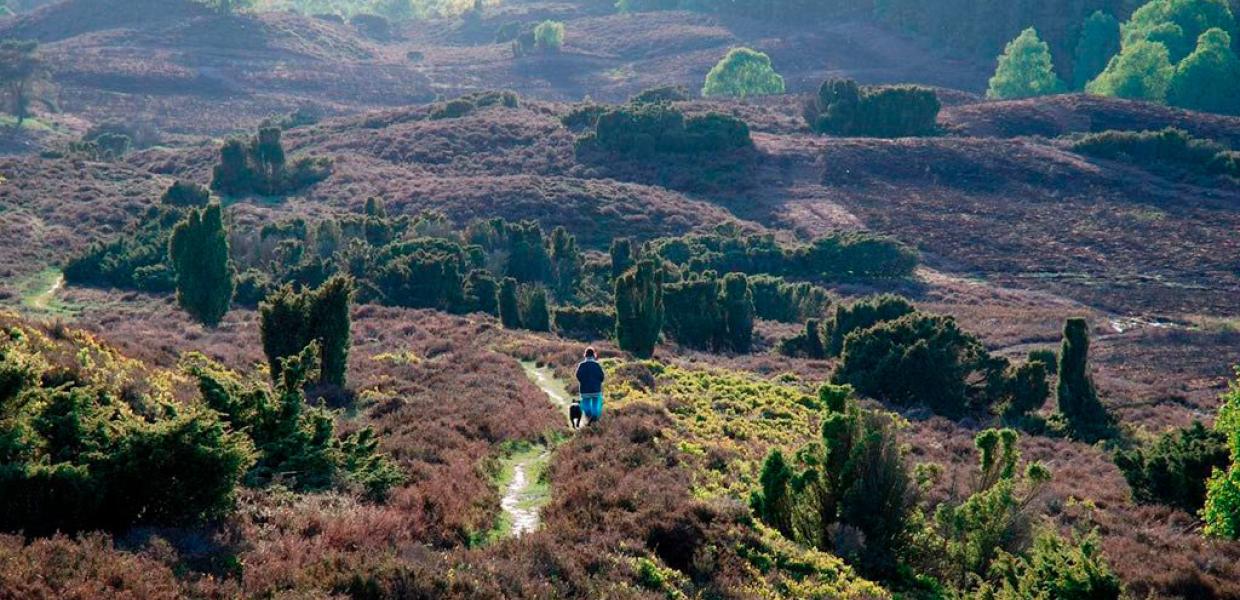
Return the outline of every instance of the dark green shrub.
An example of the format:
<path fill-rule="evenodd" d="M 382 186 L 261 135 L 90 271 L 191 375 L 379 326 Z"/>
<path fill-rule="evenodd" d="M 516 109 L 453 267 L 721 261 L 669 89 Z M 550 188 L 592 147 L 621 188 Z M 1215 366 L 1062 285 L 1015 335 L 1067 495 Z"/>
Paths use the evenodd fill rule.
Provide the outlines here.
<path fill-rule="evenodd" d="M 285 285 L 268 296 L 259 307 L 260 335 L 272 378 L 276 382 L 281 380 L 284 360 L 301 352 L 313 342 L 316 347 L 315 362 L 321 364 L 318 382 L 344 387 L 346 381 L 347 355 L 351 343 L 349 308 L 352 299 L 353 281 L 345 276 L 336 276 L 317 289 L 296 290 L 291 286 Z"/>
<path fill-rule="evenodd" d="M 930 135 L 937 131 L 937 116 L 941 107 L 934 90 L 915 86 L 858 86 L 854 81 L 830 79 L 822 84 L 817 95 L 805 108 L 804 115 L 811 129 L 817 132 L 845 136 L 885 137 L 889 138 Z"/>
<path fill-rule="evenodd" d="M 561 301 L 568 301 L 575 297 L 577 289 L 581 282 L 584 270 L 584 259 L 575 239 L 563 226 L 554 229 L 548 242 L 550 265 L 549 269 L 551 284 L 557 298 Z"/>
<path fill-rule="evenodd" d="M 1058 355 L 1056 351 L 1051 349 L 1038 349 L 1029 351 L 1027 358 L 1027 362 L 1040 362 L 1044 364 L 1048 375 L 1053 376 L 1058 374 Z"/>
<path fill-rule="evenodd" d="M 724 323 L 720 302 L 721 298 L 718 279 L 712 271 L 683 281 L 664 285 L 663 293 L 664 321 L 663 330 L 680 345 L 690 348 L 705 350 L 718 349 L 724 335 Z"/>
<path fill-rule="evenodd" d="M 754 300 L 755 314 L 757 318 L 788 323 L 802 322 L 811 316 L 824 314 L 830 304 L 830 296 L 826 289 L 806 282 L 790 283 L 779 277 L 768 275 L 749 276 L 749 282 Z"/>
<path fill-rule="evenodd" d="M 139 290 L 156 293 L 168 292 L 175 289 L 175 277 L 168 251 L 170 231 L 183 217 L 183 212 L 170 208 L 152 207 L 143 215 L 138 229 L 130 235 L 120 237 L 110 242 L 93 244 L 81 254 L 67 261 L 63 269 L 67 281 L 74 284 Z"/>
<path fill-rule="evenodd" d="M 615 280 L 614 294 L 616 311 L 616 338 L 620 348 L 642 358 L 648 358 L 652 356 L 664 322 L 663 272 L 653 260 L 645 259 Z"/>
<path fill-rule="evenodd" d="M 719 305 L 722 316 L 723 334 L 723 345 L 738 353 L 749 353 L 752 343 L 752 334 L 755 319 L 753 297 L 746 275 L 739 273 L 728 273 L 720 283 L 720 294 Z"/>
<path fill-rule="evenodd" d="M 615 331 L 615 316 L 611 309 L 598 306 L 574 307 L 562 306 L 553 309 L 553 318 L 556 332 L 561 336 L 585 341 L 595 341 L 606 340 L 612 337 Z"/>
<path fill-rule="evenodd" d="M 845 337 L 840 363 L 831 378 L 834 383 L 851 385 L 861 394 L 898 405 L 925 405 L 937 414 L 958 418 L 992 390 L 974 388 L 974 380 L 989 381 L 991 374 L 988 354 L 978 339 L 960 330 L 952 318 L 912 313 L 893 320 L 883 321 L 869 328 L 855 330 Z"/>
<path fill-rule="evenodd" d="M 885 321 L 891 321 L 915 312 L 914 306 L 901 296 L 886 294 L 862 299 L 846 305 L 837 304 L 824 323 L 824 335 L 825 349 L 828 356 L 837 357 L 843 352 L 845 339 L 851 332 L 863 330 Z"/>
<path fill-rule="evenodd" d="M 177 180 L 165 191 L 161 198 L 161 203 L 166 205 L 180 207 L 202 207 L 208 205 L 210 198 L 210 191 L 206 188 L 195 183 Z"/>
<path fill-rule="evenodd" d="M 1111 14 L 1098 10 L 1085 20 L 1075 49 L 1073 71 L 1073 89 L 1081 90 L 1106 68 L 1108 62 L 1121 48 L 1121 36 L 1119 22 Z"/>
<path fill-rule="evenodd" d="M 646 158 L 662 153 L 724 153 L 752 147 L 747 123 L 733 117 L 713 113 L 697 117 L 686 118 L 680 111 L 662 103 L 619 106 L 602 114 L 597 119 L 594 132 L 581 139 L 578 144 L 594 145 L 608 152 Z"/>
<path fill-rule="evenodd" d="M 658 103 L 670 103 L 690 100 L 692 96 L 689 90 L 684 85 L 667 85 L 644 90 L 630 99 L 630 103 L 635 104 Z"/>
<path fill-rule="evenodd" d="M 1047 378 L 1047 363 L 1031 359 L 1018 367 L 1013 368 L 1006 374 L 1002 401 L 1001 414 L 1006 422 L 1017 423 L 1027 415 L 1042 408 L 1050 394 L 1050 388 Z"/>
<path fill-rule="evenodd" d="M 270 292 L 273 285 L 270 278 L 265 272 L 252 268 L 236 275 L 235 281 L 235 290 L 233 300 L 239 305 L 250 308 L 256 308 Z"/>
<path fill-rule="evenodd" d="M 318 365 L 318 341 L 313 341 L 302 350 L 282 358 L 274 386 L 259 382 L 247 381 L 198 354 L 190 354 L 184 361 L 186 368 L 196 379 L 205 402 L 225 417 L 233 429 L 245 431 L 252 440 L 259 459 L 247 475 L 249 485 L 264 485 L 278 480 L 296 490 L 320 490 L 335 487 L 357 487 L 371 497 L 380 498 L 392 487 L 404 480 L 404 475 L 388 458 L 377 451 L 377 442 L 373 430 L 365 428 L 342 438 L 335 433 L 334 415 L 329 410 L 308 406 L 302 389 L 313 377 Z"/>
<path fill-rule="evenodd" d="M 191 209 L 184 220 L 173 229 L 169 245 L 169 254 L 176 276 L 177 301 L 180 306 L 196 319 L 209 326 L 216 326 L 227 311 L 231 302 L 234 288 L 232 267 L 229 262 L 229 249 L 227 235 L 223 225 L 221 206 L 216 202 L 203 209 Z"/>
<path fill-rule="evenodd" d="M 61 373 L 61 382 L 38 357 L 43 350 L 29 344 L 30 337 L 23 335 L 1 335 L 0 344 L 0 474 L 0 531 L 23 531 L 28 537 L 95 529 L 125 530 L 137 524 L 182 525 L 221 516 L 233 507 L 234 489 L 253 460 L 253 448 L 244 435 L 228 430 L 215 413 L 194 405 L 162 408 L 144 416 L 122 402 L 118 390 L 83 382 L 87 377 Z"/>
<path fill-rule="evenodd" d="M 1215 469 L 1225 471 L 1231 461 L 1226 436 L 1222 433 L 1205 427 L 1199 422 L 1194 422 L 1192 426 L 1164 433 L 1153 444 L 1117 453 L 1115 461 L 1132 489 L 1135 500 L 1145 503 L 1162 503 L 1176 507 L 1195 515 L 1204 505 L 1206 496 L 1206 482 Z"/>
<path fill-rule="evenodd" d="M 860 409 L 847 386 L 826 385 L 819 390 L 819 401 L 823 411 L 820 441 L 808 445 L 797 452 L 795 466 L 789 464 L 777 449 L 768 456 L 761 475 L 762 489 L 751 496 L 750 504 L 759 518 L 787 536 L 822 550 L 842 555 L 871 575 L 894 574 L 899 557 L 910 542 L 916 493 L 892 417 L 886 413 Z M 837 533 L 841 528 L 852 528 L 860 533 L 858 545 L 841 547 Z"/>
<path fill-rule="evenodd" d="M 858 278 L 874 279 L 907 277 L 912 274 L 918 263 L 916 251 L 891 238 L 864 233 L 847 233 L 819 238 L 808 247 L 800 249 L 796 255 L 804 272 L 835 279 Z"/>
<path fill-rule="evenodd" d="M 635 264 L 635 258 L 632 240 L 625 237 L 613 238 L 609 249 L 609 253 L 611 260 L 611 276 L 613 280 L 617 279 L 625 272 Z"/>
<path fill-rule="evenodd" d="M 506 277 L 501 281 L 498 300 L 499 315 L 503 326 L 510 329 L 516 329 L 521 328 L 522 324 L 518 293 L 518 283 L 514 278 Z"/>
<path fill-rule="evenodd" d="M 1063 339 L 1059 357 L 1057 395 L 1059 413 L 1065 420 L 1070 433 L 1073 437 L 1090 442 L 1109 436 L 1113 427 L 1113 420 L 1098 398 L 1088 366 L 1089 337 L 1087 321 L 1081 318 L 1071 318 L 1066 321 L 1063 333 Z"/>
<path fill-rule="evenodd" d="M 290 168 L 282 144 L 281 129 L 277 127 L 266 127 L 259 130 L 257 135 L 247 140 L 234 138 L 227 140 L 220 150 L 220 160 L 213 170 L 211 188 L 221 193 L 237 196 L 251 193 L 263 195 L 281 195 L 294 192 L 327 178 L 331 171 L 331 164 L 329 159 L 304 157 L 294 161 Z"/>
<path fill-rule="evenodd" d="M 459 118 L 467 115 L 473 112 L 476 108 L 474 104 L 471 100 L 464 98 L 458 98 L 445 102 L 438 106 L 430 113 L 429 118 L 435 120 Z"/>
<path fill-rule="evenodd" d="M 1159 131 L 1109 131 L 1086 135 L 1072 144 L 1073 151 L 1090 156 L 1111 160 L 1118 160 L 1144 166 L 1155 164 L 1170 164 L 1193 171 L 1240 176 L 1240 171 L 1225 166 L 1230 155 L 1226 147 L 1214 141 L 1195 137 L 1182 130 L 1169 128 Z"/>
<path fill-rule="evenodd" d="M 551 332 L 551 315 L 548 303 L 546 289 L 540 285 L 522 286 L 519 296 L 519 304 L 522 326 L 528 330 L 540 332 Z"/>
<path fill-rule="evenodd" d="M 487 272 L 476 268 L 467 275 L 463 291 L 465 303 L 469 312 L 481 312 L 497 316 L 499 315 L 499 282 Z"/>

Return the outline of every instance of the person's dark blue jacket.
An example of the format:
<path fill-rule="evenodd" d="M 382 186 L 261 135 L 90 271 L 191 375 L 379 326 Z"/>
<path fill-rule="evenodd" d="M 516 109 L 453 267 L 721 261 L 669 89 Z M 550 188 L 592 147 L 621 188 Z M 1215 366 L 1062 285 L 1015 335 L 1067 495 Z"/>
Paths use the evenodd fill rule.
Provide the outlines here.
<path fill-rule="evenodd" d="M 605 377 L 604 372 L 600 364 L 596 360 L 588 359 L 582 361 L 578 366 L 576 372 L 576 377 L 580 387 L 580 394 L 598 394 L 602 392 L 602 387 Z"/>

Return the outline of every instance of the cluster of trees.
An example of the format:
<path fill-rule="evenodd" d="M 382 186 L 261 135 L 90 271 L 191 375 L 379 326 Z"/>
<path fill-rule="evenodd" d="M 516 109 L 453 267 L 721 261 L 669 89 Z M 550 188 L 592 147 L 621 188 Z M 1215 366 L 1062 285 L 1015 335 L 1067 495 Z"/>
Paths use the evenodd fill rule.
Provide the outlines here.
<path fill-rule="evenodd" d="M 836 358 L 840 361 L 832 375 L 832 383 L 848 385 L 867 396 L 897 405 L 923 405 L 940 414 L 955 418 L 972 411 L 987 410 L 1000 414 L 1005 422 L 1036 430 L 1047 426 L 1036 414 L 1050 396 L 1049 376 L 1056 376 L 1057 413 L 1051 424 L 1074 438 L 1092 442 L 1113 435 L 1113 420 L 1099 401 L 1088 371 L 1088 330 L 1083 319 L 1067 320 L 1060 353 L 1037 351 L 1020 364 L 990 354 L 976 337 L 960 329 L 952 318 L 922 313 L 903 297 L 887 294 L 832 306 L 823 319 L 808 319 L 804 332 L 780 344 L 783 353 L 818 358 Z"/>
<path fill-rule="evenodd" d="M 821 411 L 821 438 L 786 456 L 780 448 L 769 452 L 749 504 L 759 519 L 792 540 L 841 556 L 870 577 L 897 580 L 911 569 L 920 574 L 919 585 L 949 597 L 986 598 L 1068 597 L 1118 599 L 1122 588 L 1098 551 L 1094 536 L 1065 541 L 1049 529 L 1034 535 L 1032 503 L 1051 475 L 1041 463 L 1032 462 L 1019 469 L 1018 435 L 1013 429 L 985 430 L 975 437 L 980 462 L 971 493 L 963 499 L 930 506 L 921 496 L 918 481 L 934 474 L 933 464 L 911 469 L 893 414 L 860 408 L 850 387 L 827 384 L 818 391 L 818 406 Z"/>
<path fill-rule="evenodd" d="M 743 100 L 751 96 L 776 95 L 785 93 L 784 79 L 774 70 L 769 55 L 745 47 L 733 48 L 708 72 L 701 92 L 704 97 L 721 96 L 737 97 Z"/>
<path fill-rule="evenodd" d="M 1122 160 L 1147 167 L 1162 165 L 1173 165 L 1195 173 L 1240 177 L 1240 154 L 1213 140 L 1195 137 L 1182 130 L 1168 128 L 1157 131 L 1108 131 L 1086 135 L 1072 143 L 1072 148 L 1075 152 L 1104 159 Z"/>
<path fill-rule="evenodd" d="M 713 271 L 700 274 L 692 274 L 683 281 L 667 284 L 663 292 L 663 303 L 665 315 L 664 331 L 683 346 L 717 351 L 728 350 L 739 353 L 748 353 L 751 347 L 753 326 L 756 316 L 754 295 L 747 277 L 741 273 L 730 273 L 720 279 Z"/>
<path fill-rule="evenodd" d="M 558 53 L 563 46 L 565 27 L 561 21 L 545 20 L 526 30 L 517 32 L 511 40 L 512 51 L 515 58 L 535 54 L 549 54 Z"/>
<path fill-rule="evenodd" d="M 235 196 L 248 194 L 279 195 L 291 193 L 323 180 L 330 175 L 331 161 L 323 157 L 303 157 L 288 163 L 281 137 L 281 130 L 277 127 L 264 127 L 254 136 L 248 139 L 233 138 L 226 141 L 220 150 L 219 163 L 214 167 L 211 188 L 221 193 Z"/>
<path fill-rule="evenodd" d="M 816 132 L 840 136 L 901 137 L 931 135 L 937 131 L 937 118 L 941 105 L 934 90 L 916 86 L 859 86 L 855 81 L 846 79 L 827 79 L 820 87 L 816 96 L 806 104 L 803 114 L 809 127 Z"/>
<path fill-rule="evenodd" d="M 593 120 L 593 130 L 578 140 L 578 147 L 597 147 L 607 152 L 643 158 L 666 153 L 682 154 L 725 153 L 752 147 L 748 125 L 742 119 L 715 113 L 692 117 L 687 117 L 680 111 L 665 103 L 654 103 L 635 103 L 618 106 L 600 111 Z"/>
<path fill-rule="evenodd" d="M 865 279 L 898 279 L 911 275 L 919 262 L 916 251 L 892 238 L 861 232 L 825 235 L 808 244 L 781 244 L 770 235 L 747 235 L 733 227 L 723 226 L 708 234 L 693 234 L 680 237 L 655 240 L 650 245 L 651 251 L 665 261 L 691 271 L 702 272 L 710 269 L 720 273 L 737 272 L 804 278 L 820 278 L 834 280 Z"/>
<path fill-rule="evenodd" d="M 128 394 L 109 386 L 127 377 L 96 377 L 51 365 L 43 353 L 48 342 L 38 331 L 14 327 L 0 335 L 0 473 L 0 529 L 38 535 L 94 529 L 123 529 L 137 524 L 178 525 L 217 517 L 231 510 L 238 485 L 260 486 L 277 479 L 297 489 L 355 488 L 377 498 L 404 479 L 402 473 L 377 448 L 375 434 L 367 429 L 345 436 L 336 434 L 332 413 L 307 406 L 302 387 L 319 362 L 317 343 L 284 362 L 282 376 L 275 387 L 227 372 L 198 354 L 186 358 L 185 369 L 200 382 L 201 402 L 180 403 L 158 392 Z M 109 352 L 83 337 L 70 336 L 63 341 L 71 354 L 104 355 Z"/>
<path fill-rule="evenodd" d="M 1072 89 L 1103 95 L 1167 103 L 1184 108 L 1229 114 L 1240 114 L 1240 59 L 1236 54 L 1233 41 L 1239 30 L 1227 0 L 1151 0 L 1134 12 L 1123 26 L 1109 13 L 1095 12 L 1083 23 L 1075 50 Z M 1056 74 L 1052 49 L 1040 39 L 1036 30 L 1031 26 L 1009 43 L 1000 58 L 988 92 L 991 98 L 1020 98 L 1061 92 L 1070 88 Z"/>
<path fill-rule="evenodd" d="M 1076 44 L 1083 21 L 1097 10 L 1117 15 L 1130 3 L 1126 0 L 1098 0 L 1070 1 L 1066 0 L 995 2 L 988 0 L 873 0 L 877 18 L 896 26 L 931 38 L 953 50 L 976 57 L 993 57 L 1000 51 L 1006 42 L 1028 27 L 1033 26 L 1046 35 L 1055 54 L 1064 58 L 1059 63 L 1062 69 L 1070 70 L 1072 51 Z"/>

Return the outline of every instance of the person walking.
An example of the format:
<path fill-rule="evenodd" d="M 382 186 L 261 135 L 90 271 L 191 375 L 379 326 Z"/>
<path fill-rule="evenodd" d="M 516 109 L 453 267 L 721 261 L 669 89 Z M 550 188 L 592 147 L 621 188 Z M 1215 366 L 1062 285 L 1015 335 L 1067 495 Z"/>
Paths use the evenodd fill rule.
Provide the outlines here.
<path fill-rule="evenodd" d="M 576 371 L 576 378 L 579 384 L 581 409 L 587 420 L 587 424 L 592 424 L 601 418 L 603 403 L 602 387 L 605 377 L 604 370 L 598 362 L 596 351 L 592 346 L 585 349 L 584 358 L 579 364 Z"/>

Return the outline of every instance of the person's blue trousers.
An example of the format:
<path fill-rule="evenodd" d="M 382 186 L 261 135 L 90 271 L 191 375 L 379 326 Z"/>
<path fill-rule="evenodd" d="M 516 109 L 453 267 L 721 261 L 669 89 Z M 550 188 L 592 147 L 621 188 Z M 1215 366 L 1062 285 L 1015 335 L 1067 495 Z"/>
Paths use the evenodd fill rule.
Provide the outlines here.
<path fill-rule="evenodd" d="M 601 418 L 603 406 L 603 396 L 600 392 L 596 394 L 581 394 L 580 401 L 581 406 L 584 416 L 591 421 L 596 421 Z"/>

